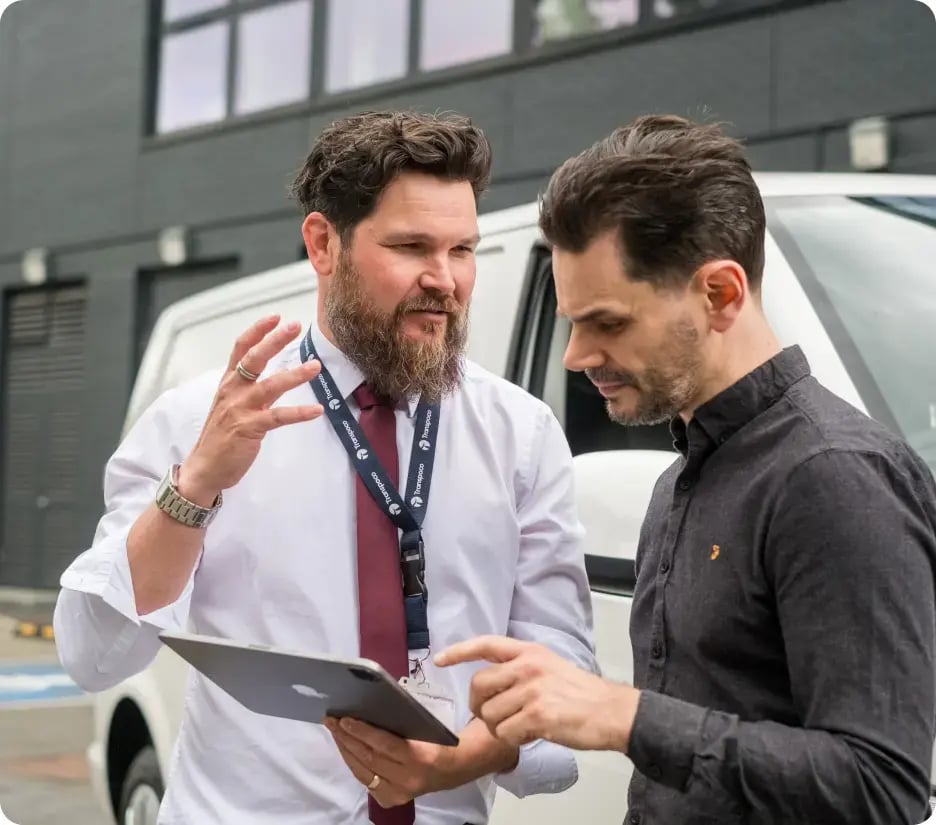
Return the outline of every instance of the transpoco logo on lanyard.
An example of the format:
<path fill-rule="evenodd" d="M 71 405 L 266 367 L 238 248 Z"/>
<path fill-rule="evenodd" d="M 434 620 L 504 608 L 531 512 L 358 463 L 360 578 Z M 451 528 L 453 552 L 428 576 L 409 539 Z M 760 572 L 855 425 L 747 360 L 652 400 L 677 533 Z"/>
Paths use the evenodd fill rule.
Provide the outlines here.
<path fill-rule="evenodd" d="M 425 582 L 425 559 L 422 528 L 429 496 L 441 407 L 420 402 L 417 409 L 416 426 L 404 500 L 390 480 L 333 381 L 324 364 L 315 351 L 310 329 L 302 340 L 300 351 L 303 364 L 311 358 L 318 360 L 323 364 L 319 376 L 310 384 L 360 476 L 374 500 L 383 507 L 387 515 L 402 532 L 400 543 L 403 589 L 407 626 L 407 642 L 409 650 L 425 650 L 430 647 L 427 612 L 428 591 Z"/>

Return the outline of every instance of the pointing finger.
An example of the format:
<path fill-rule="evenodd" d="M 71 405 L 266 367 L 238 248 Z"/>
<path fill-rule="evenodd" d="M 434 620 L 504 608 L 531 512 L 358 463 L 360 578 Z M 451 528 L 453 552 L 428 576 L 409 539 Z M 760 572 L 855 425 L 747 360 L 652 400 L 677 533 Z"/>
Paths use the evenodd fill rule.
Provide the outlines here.
<path fill-rule="evenodd" d="M 438 666 L 445 667 L 467 662 L 483 660 L 494 663 L 501 663 L 509 661 L 521 655 L 527 647 L 528 643 L 506 637 L 492 636 L 481 636 L 471 640 L 455 644 L 440 652 L 434 659 L 434 663 Z"/>

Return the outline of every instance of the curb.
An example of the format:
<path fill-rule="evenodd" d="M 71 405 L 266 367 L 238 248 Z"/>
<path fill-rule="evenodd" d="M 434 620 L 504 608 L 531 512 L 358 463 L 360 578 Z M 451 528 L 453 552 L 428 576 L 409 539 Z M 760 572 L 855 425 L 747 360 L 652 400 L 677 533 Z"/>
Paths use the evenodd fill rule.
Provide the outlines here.
<path fill-rule="evenodd" d="M 15 626 L 13 631 L 13 635 L 18 638 L 33 638 L 54 641 L 54 631 L 52 623 L 40 623 L 24 621 L 18 621 Z"/>

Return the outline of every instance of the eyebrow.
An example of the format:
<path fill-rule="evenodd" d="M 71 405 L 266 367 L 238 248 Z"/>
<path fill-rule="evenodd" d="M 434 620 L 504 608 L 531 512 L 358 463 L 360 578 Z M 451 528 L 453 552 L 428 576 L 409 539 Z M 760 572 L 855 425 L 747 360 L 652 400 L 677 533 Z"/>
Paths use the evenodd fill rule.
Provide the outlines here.
<path fill-rule="evenodd" d="M 408 232 L 404 231 L 389 234 L 381 240 L 384 245 L 393 245 L 409 243 L 421 243 L 430 245 L 436 243 L 438 239 L 431 235 L 421 232 Z M 475 247 L 480 243 L 480 235 L 476 234 L 460 240 L 456 245 Z"/>
<path fill-rule="evenodd" d="M 629 313 L 612 310 L 607 308 L 597 307 L 575 316 L 570 316 L 569 320 L 574 323 L 582 324 L 605 321 L 612 321 L 618 323 L 629 323 L 634 320 L 633 316 Z M 556 314 L 559 317 L 566 317 L 557 307 Z"/>

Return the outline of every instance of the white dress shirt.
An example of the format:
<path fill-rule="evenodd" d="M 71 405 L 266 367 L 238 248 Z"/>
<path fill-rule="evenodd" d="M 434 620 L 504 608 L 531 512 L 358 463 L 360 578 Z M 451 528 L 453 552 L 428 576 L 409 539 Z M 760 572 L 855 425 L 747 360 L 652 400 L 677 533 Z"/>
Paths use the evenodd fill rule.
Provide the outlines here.
<path fill-rule="evenodd" d="M 223 506 L 208 531 L 194 574 L 179 601 L 141 618 L 137 613 L 125 544 L 131 525 L 153 500 L 158 483 L 170 464 L 184 460 L 198 438 L 220 376 L 212 373 L 166 392 L 143 414 L 107 464 L 104 486 L 106 509 L 91 546 L 64 572 L 54 618 L 57 646 L 66 670 L 85 690 L 103 690 L 145 668 L 159 651 L 161 629 L 179 629 L 253 643 L 352 657 L 359 655 L 354 469 L 327 417 L 281 428 L 267 434 L 258 457 L 239 484 L 225 492 Z M 442 403 L 437 453 L 424 527 L 429 624 L 433 651 L 480 634 L 503 634 L 543 643 L 582 666 L 595 671 L 591 606 L 574 495 L 571 455 L 562 430 L 547 406 L 521 389 L 469 362 L 462 386 Z M 254 714 L 190 668 L 183 719 L 159 820 L 160 825 L 327 825 L 368 823 L 366 792 L 346 767 L 325 727 Z M 552 743 L 538 742 L 524 748 L 516 770 L 417 799 L 417 825 L 457 825 L 487 822 L 496 784 L 519 796 L 564 790 L 578 777 L 573 753 Z M 344 398 L 356 409 L 351 395 L 363 379 L 356 367 L 313 326 L 314 344 Z M 458 728 L 469 722 L 469 681 L 478 664 L 437 670 L 427 661 L 426 676 L 454 696 Z M 401 486 L 405 484 L 414 430 L 415 403 L 401 405 L 396 414 Z M 298 341 L 269 363 L 267 372 L 300 364 Z M 284 395 L 280 404 L 317 403 L 308 383 Z"/>

